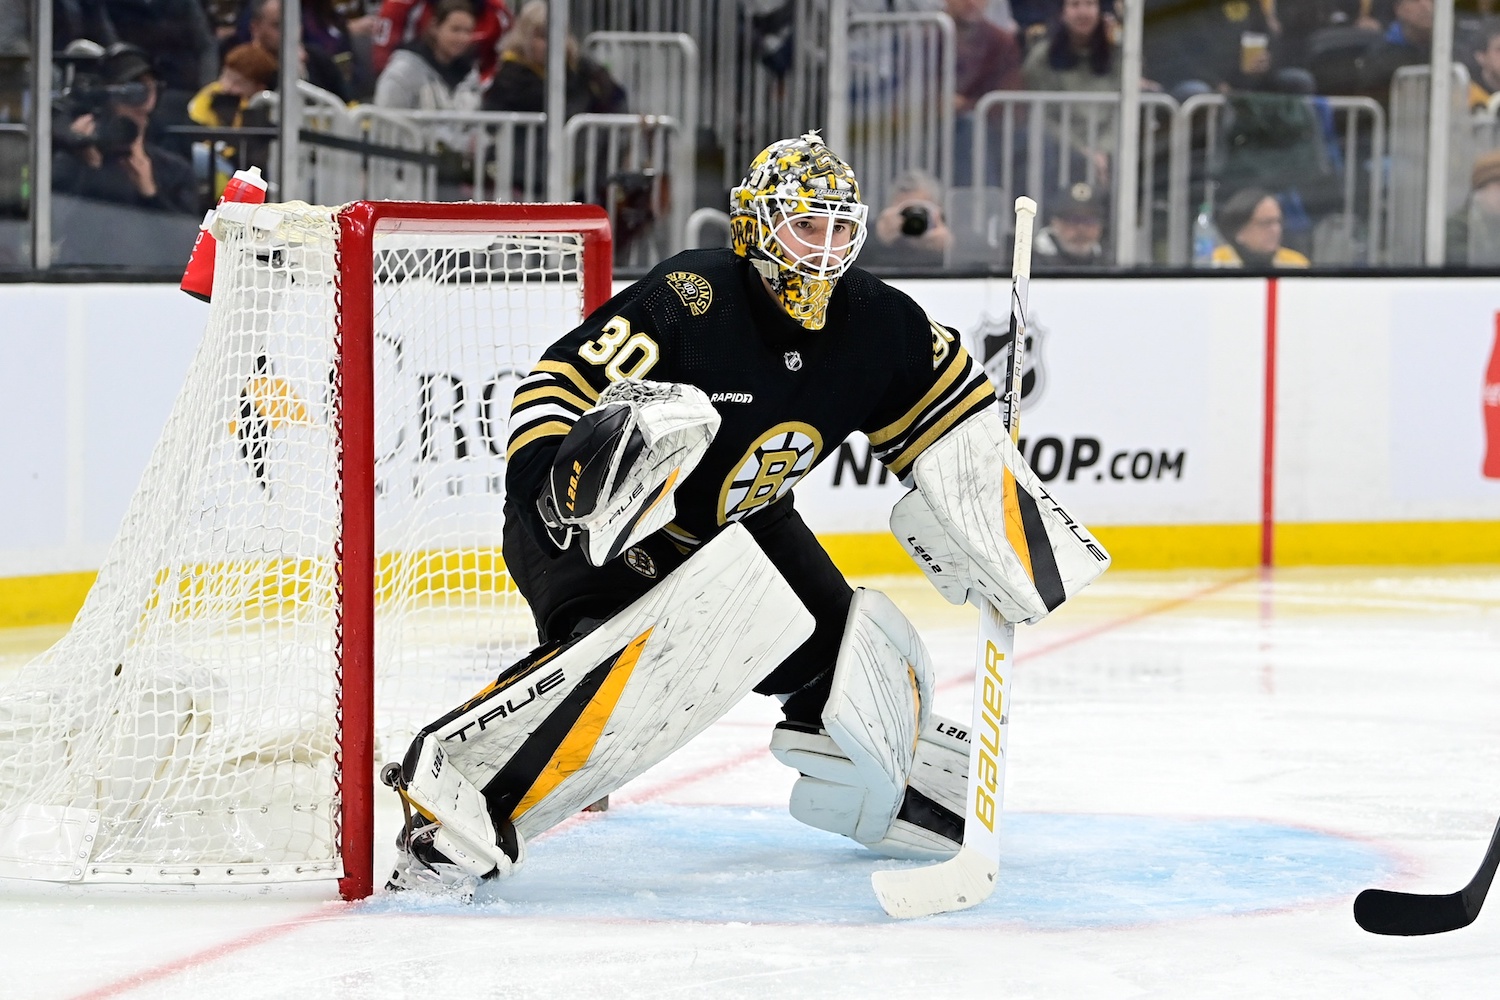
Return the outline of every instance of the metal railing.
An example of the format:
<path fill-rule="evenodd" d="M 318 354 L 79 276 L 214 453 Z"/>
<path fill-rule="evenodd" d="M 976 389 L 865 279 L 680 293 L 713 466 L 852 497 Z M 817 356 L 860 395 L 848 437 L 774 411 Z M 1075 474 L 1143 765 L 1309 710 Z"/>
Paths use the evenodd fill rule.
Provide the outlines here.
<path fill-rule="evenodd" d="M 614 236 L 616 266 L 649 267 L 683 248 L 683 236 L 693 204 L 691 145 L 684 137 L 681 123 L 672 117 L 612 114 L 580 114 L 565 123 L 564 174 L 576 199 L 604 205 Z"/>
<path fill-rule="evenodd" d="M 1318 160 L 1321 175 L 1339 182 L 1338 213 L 1328 213 L 1319 251 L 1312 258 L 1322 264 L 1374 264 L 1379 262 L 1385 129 L 1384 111 L 1376 101 L 1365 97 L 1304 96 L 1279 94 L 1248 96 L 1294 104 L 1306 111 L 1307 131 L 1300 138 Z M 1205 206 L 1211 211 L 1216 203 L 1226 158 L 1224 126 L 1230 99 L 1221 93 L 1190 96 L 1177 110 L 1171 123 L 1170 174 L 1168 194 L 1166 263 L 1179 267 L 1191 264 L 1191 232 L 1195 209 Z M 1328 111 L 1331 127 L 1325 131 L 1322 110 Z"/>
<path fill-rule="evenodd" d="M 997 91 L 983 95 L 974 107 L 972 149 L 965 167 L 971 188 L 995 193 L 970 195 L 949 217 L 959 242 L 978 240 L 990 247 L 1010 234 L 1013 198 L 1025 195 L 1037 200 L 1043 220 L 1052 193 L 1080 182 L 1109 189 L 1118 198 L 1118 172 L 1112 168 L 1120 110 L 1119 94 L 1078 92 Z M 1149 251 L 1156 243 L 1154 193 L 1170 171 L 1162 150 L 1177 113 L 1177 101 L 1161 93 L 1142 94 L 1139 184 L 1134 195 L 1145 208 L 1137 213 L 1136 247 Z M 1150 252 L 1141 254 L 1142 260 L 1152 260 Z"/>
<path fill-rule="evenodd" d="M 1467 110 L 1468 72 L 1461 64 L 1453 64 L 1448 155 L 1446 176 L 1428 178 L 1428 159 L 1431 71 L 1427 66 L 1400 67 L 1392 78 L 1389 123 L 1390 157 L 1386 182 L 1389 190 L 1387 228 L 1387 245 L 1381 262 L 1393 265 L 1418 265 L 1426 262 L 1426 216 L 1436 208 L 1446 216 L 1464 205 L 1469 188 L 1469 176 L 1474 154 L 1473 124 Z"/>
<path fill-rule="evenodd" d="M 572 27 L 625 84 L 638 115 L 574 126 L 564 152 L 573 173 L 567 194 L 601 201 L 635 225 L 631 246 L 669 252 L 702 235 L 705 215 L 690 234 L 699 168 L 719 170 L 703 153 L 721 155 L 724 187 L 733 186 L 754 154 L 771 141 L 838 120 L 847 136 L 840 150 L 855 164 L 872 207 L 884 202 L 894 176 L 918 166 L 946 183 L 953 230 L 987 258 L 1008 237 L 1013 196 L 1025 192 L 1039 199 L 1075 180 L 1119 186 L 1118 175 L 1139 169 L 1139 185 L 1118 206 L 1139 207 L 1127 257 L 1180 266 L 1188 261 L 1192 212 L 1216 198 L 1226 98 L 1213 94 L 1176 106 L 1164 95 L 1143 94 L 1138 162 L 1110 163 L 1123 110 L 1118 94 L 989 94 L 973 120 L 982 126 L 964 149 L 954 140 L 952 27 L 945 14 L 851 14 L 848 0 L 796 0 L 751 5 L 738 0 L 570 0 Z M 297 118 L 286 141 L 295 141 L 297 183 L 282 187 L 275 141 L 267 165 L 273 197 L 338 202 L 357 197 L 538 200 L 544 196 L 547 117 L 475 112 L 467 115 L 346 108 L 337 98 L 301 82 Z M 1427 141 L 1431 70 L 1416 66 L 1396 73 L 1388 113 L 1368 98 L 1313 97 L 1324 123 L 1319 171 L 1331 179 L 1332 205 L 1312 254 L 1315 263 L 1418 264 L 1433 260 L 1433 217 L 1463 204 L 1474 152 L 1500 147 L 1499 100 L 1477 115 L 1455 113 L 1447 155 L 1433 159 Z M 51 118 L 0 125 L 0 137 L 29 144 L 31 170 L 8 189 L 30 209 L 30 261 L 47 268 L 52 258 Z M 51 52 L 51 9 L 37 11 L 33 48 Z M 33 65 L 34 90 L 51 86 L 51 60 L 44 56 Z M 1448 164 L 1441 177 L 1427 177 L 1427 161 Z M 644 262 L 645 249 L 633 249 L 623 260 Z M 1456 67 L 1454 94 L 1465 92 Z"/>
<path fill-rule="evenodd" d="M 857 14 L 850 17 L 849 46 L 850 51 L 847 150 L 842 154 L 861 179 L 861 195 L 875 212 L 888 201 L 890 184 L 903 172 L 920 168 L 940 180 L 946 192 L 953 180 L 955 57 L 953 20 L 945 13 L 894 14 Z"/>
<path fill-rule="evenodd" d="M 622 32 L 601 31 L 590 33 L 583 41 L 584 53 L 607 68 L 612 76 L 625 90 L 628 110 L 633 113 L 671 117 L 684 126 L 684 135 L 692 136 L 699 122 L 699 69 L 698 46 L 690 35 L 680 32 Z"/>

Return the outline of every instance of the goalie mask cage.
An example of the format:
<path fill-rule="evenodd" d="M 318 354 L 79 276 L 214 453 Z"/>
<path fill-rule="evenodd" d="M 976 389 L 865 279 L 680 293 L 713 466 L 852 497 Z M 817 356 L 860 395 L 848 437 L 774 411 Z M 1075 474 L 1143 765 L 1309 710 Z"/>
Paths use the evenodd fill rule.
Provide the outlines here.
<path fill-rule="evenodd" d="M 535 627 L 500 558 L 508 413 L 515 387 L 551 343 L 610 297 L 610 236 L 603 211 L 589 206 L 356 202 L 339 210 L 305 205 L 227 206 L 220 213 L 214 291 L 206 335 L 93 588 L 68 634 L 27 666 L 0 696 L 0 875 L 62 882 L 253 883 L 337 878 L 346 899 L 372 892 L 374 760 L 399 759 L 415 730 L 471 695 L 535 644 Z"/>

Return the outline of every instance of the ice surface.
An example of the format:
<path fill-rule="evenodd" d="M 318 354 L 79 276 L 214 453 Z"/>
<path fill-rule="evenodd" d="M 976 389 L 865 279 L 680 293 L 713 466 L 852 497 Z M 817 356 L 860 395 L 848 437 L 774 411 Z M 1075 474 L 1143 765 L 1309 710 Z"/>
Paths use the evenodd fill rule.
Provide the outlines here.
<path fill-rule="evenodd" d="M 885 918 L 869 890 L 868 872 L 892 864 L 788 818 L 783 803 L 794 776 L 765 752 L 775 705 L 753 697 L 683 752 L 617 794 L 611 812 L 576 818 L 538 840 L 517 877 L 484 889 L 474 906 L 381 896 L 357 906 L 270 896 L 0 887 L 0 996 L 8 998 L 299 998 L 594 997 L 861 998 L 896 996 L 1039 997 L 1488 997 L 1500 995 L 1500 907 L 1492 903 L 1469 929 L 1428 939 L 1382 939 L 1357 930 L 1349 907 L 1365 885 L 1449 893 L 1473 875 L 1500 806 L 1500 568 L 1110 574 L 1050 620 L 1020 631 L 1001 883 L 978 909 L 910 923 Z M 912 577 L 879 582 L 917 622 L 940 668 L 939 712 L 965 715 L 973 618 L 948 606 Z M 14 662 L 32 633 L 0 635 L 0 675 Z M 389 802 L 378 820 L 385 846 L 397 814 Z"/>

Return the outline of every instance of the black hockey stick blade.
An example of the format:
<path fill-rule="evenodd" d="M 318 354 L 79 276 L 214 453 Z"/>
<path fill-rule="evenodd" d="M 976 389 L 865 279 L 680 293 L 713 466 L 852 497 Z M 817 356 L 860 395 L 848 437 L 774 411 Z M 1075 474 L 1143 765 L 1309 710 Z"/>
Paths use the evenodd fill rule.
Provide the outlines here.
<path fill-rule="evenodd" d="M 1458 892 L 1442 895 L 1417 894 L 1378 889 L 1365 889 L 1354 901 L 1354 916 L 1359 926 L 1368 932 L 1385 935 L 1413 936 L 1442 933 L 1468 926 L 1476 919 L 1500 864 L 1500 824 L 1498 824 L 1478 872 L 1468 885 Z"/>

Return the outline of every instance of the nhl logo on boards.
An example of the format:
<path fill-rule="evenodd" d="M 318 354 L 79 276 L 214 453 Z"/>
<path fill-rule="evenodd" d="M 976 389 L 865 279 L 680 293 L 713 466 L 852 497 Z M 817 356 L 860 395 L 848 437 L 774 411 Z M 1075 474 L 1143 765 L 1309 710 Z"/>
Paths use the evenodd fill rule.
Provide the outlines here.
<path fill-rule="evenodd" d="M 784 362 L 787 369 L 794 372 L 800 370 L 803 365 L 803 361 L 799 351 L 793 350 L 784 353 Z"/>
<path fill-rule="evenodd" d="M 983 367 L 1002 399 L 1008 390 L 1007 376 L 1010 365 L 1012 342 L 1009 317 L 999 318 L 984 314 L 976 328 L 968 334 L 967 340 L 978 347 Z M 1021 398 L 1024 403 L 1035 405 L 1045 388 L 1045 376 L 1042 347 L 1047 331 L 1037 323 L 1034 314 L 1026 326 L 1023 361 Z"/>
<path fill-rule="evenodd" d="M 657 570 L 654 560 L 641 546 L 632 546 L 623 553 L 623 560 L 628 567 L 648 579 L 655 579 L 657 575 Z"/>
<path fill-rule="evenodd" d="M 708 281 L 700 275 L 683 271 L 675 271 L 668 274 L 665 280 L 693 317 L 703 316 L 712 304 L 712 289 Z"/>

